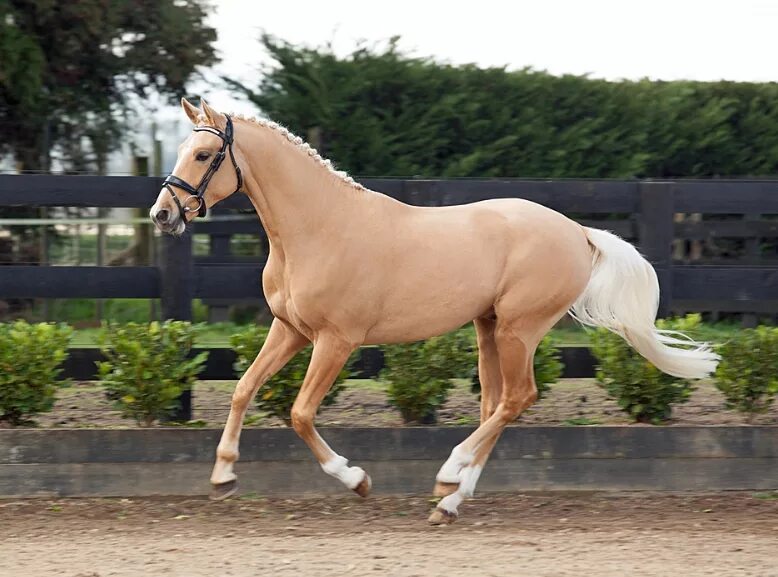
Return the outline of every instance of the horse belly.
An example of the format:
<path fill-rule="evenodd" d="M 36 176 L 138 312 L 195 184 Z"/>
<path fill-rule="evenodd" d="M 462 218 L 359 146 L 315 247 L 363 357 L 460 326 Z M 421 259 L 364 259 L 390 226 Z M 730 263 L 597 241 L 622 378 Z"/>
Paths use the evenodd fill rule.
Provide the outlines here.
<path fill-rule="evenodd" d="M 381 305 L 380 314 L 366 336 L 366 344 L 374 344 L 417 341 L 452 331 L 489 312 L 493 305 L 496 292 L 495 284 L 481 276 L 473 275 L 468 279 L 462 278 L 448 282 L 429 277 L 423 280 L 423 286 L 395 286 Z"/>

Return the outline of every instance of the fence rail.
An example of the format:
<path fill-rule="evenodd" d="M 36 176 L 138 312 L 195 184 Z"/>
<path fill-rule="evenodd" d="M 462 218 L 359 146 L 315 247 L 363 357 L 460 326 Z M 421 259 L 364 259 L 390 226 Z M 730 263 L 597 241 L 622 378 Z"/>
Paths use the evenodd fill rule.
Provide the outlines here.
<path fill-rule="evenodd" d="M 442 180 L 362 179 L 363 185 L 414 205 L 437 206 L 466 203 L 491 198 L 517 197 L 536 201 L 578 219 L 586 225 L 607 228 L 635 242 L 657 270 L 663 293 L 660 312 L 710 310 L 772 315 L 778 308 L 778 255 L 760 249 L 761 243 L 778 239 L 778 181 L 712 181 L 486 180 L 472 179 Z M 211 236 L 211 256 L 194 257 L 191 235 L 163 238 L 159 267 L 52 267 L 9 264 L 0 268 L 0 298 L 36 297 L 41 298 L 162 298 L 162 316 L 190 320 L 192 298 L 219 300 L 261 299 L 260 279 L 263 263 L 259 257 L 253 263 L 229 253 L 229 240 L 234 234 L 263 234 L 259 222 L 214 220 L 195 223 L 193 233 Z M 0 175 L 0 206 L 149 207 L 160 191 L 161 179 L 150 177 L 125 177 L 29 175 Z M 750 248 L 745 258 L 718 258 L 708 264 L 680 264 L 673 259 L 673 242 L 723 238 L 745 241 Z M 252 209 L 245 195 L 235 195 L 225 200 L 215 213 Z M 677 221 L 677 213 L 713 215 L 715 220 Z"/>
<path fill-rule="evenodd" d="M 68 355 L 62 366 L 61 379 L 73 379 L 83 381 L 97 380 L 98 376 L 96 363 L 106 360 L 98 348 L 69 348 Z M 202 371 L 199 375 L 199 380 L 233 380 L 239 377 L 234 368 L 237 358 L 235 352 L 229 348 L 194 348 L 189 356 L 193 357 L 202 352 L 208 352 L 208 357 Z M 560 353 L 563 369 L 562 378 L 586 378 L 595 376 L 595 360 L 588 346 L 561 346 Z M 359 350 L 357 357 L 349 364 L 350 378 L 376 378 L 384 365 L 383 351 L 377 347 L 364 347 Z"/>

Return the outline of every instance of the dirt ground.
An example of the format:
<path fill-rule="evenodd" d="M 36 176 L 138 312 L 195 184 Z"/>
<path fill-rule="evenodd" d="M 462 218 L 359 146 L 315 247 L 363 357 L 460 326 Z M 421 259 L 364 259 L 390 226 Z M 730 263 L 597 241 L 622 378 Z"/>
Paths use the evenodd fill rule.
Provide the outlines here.
<path fill-rule="evenodd" d="M 431 503 L 425 498 L 370 498 L 364 501 L 354 497 L 295 500 L 265 499 L 251 495 L 219 503 L 198 499 L 85 499 L 0 501 L 0 573 L 1 577 L 270 576 L 341 576 L 345 575 L 448 576 L 616 577 L 635 576 L 727 576 L 778 577 L 778 494 L 727 493 L 711 495 L 585 494 L 486 495 L 463 505 L 459 522 L 451 526 L 431 527 L 425 521 Z"/>
<path fill-rule="evenodd" d="M 626 424 L 630 422 L 614 401 L 591 379 L 563 379 L 552 387 L 539 402 L 523 414 L 520 420 L 521 425 L 555 425 Z M 322 408 L 316 422 L 322 426 L 401 426 L 402 422 L 399 412 L 389 404 L 383 386 L 375 381 L 351 380 L 334 405 Z M 134 421 L 124 419 L 114 410 L 101 389 L 93 383 L 85 382 L 59 391 L 58 400 L 52 412 L 36 417 L 39 427 L 135 427 Z M 746 423 L 744 416 L 725 407 L 724 398 L 711 382 L 701 382 L 687 403 L 676 405 L 670 425 L 737 425 Z M 194 418 L 216 427 L 223 426 L 229 409 L 230 399 L 235 383 L 231 381 L 198 382 L 194 389 Z M 466 381 L 460 381 L 452 391 L 448 400 L 439 412 L 439 425 L 476 425 L 479 419 L 479 403 Z M 284 426 L 279 419 L 258 414 L 252 407 L 249 412 L 249 426 Z M 754 424 L 778 424 L 778 402 L 774 404 L 769 412 L 754 419 Z"/>

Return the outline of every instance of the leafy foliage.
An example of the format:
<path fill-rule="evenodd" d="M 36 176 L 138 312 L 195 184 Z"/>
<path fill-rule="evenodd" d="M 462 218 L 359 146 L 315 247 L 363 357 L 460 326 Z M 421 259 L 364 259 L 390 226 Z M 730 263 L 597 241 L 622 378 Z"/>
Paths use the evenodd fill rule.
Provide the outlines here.
<path fill-rule="evenodd" d="M 766 412 L 773 402 L 778 391 L 778 328 L 761 326 L 755 329 L 746 329 L 737 334 L 730 340 L 721 346 L 719 352 L 722 358 L 716 373 L 716 386 L 725 395 L 727 406 L 748 414 L 750 419 L 756 414 Z"/>
<path fill-rule="evenodd" d="M 84 168 L 80 139 L 84 139 L 95 156 L 92 160 L 99 166 L 118 139 L 122 112 L 135 96 L 145 99 L 154 93 L 169 97 L 182 95 L 187 81 L 199 66 L 215 62 L 215 30 L 204 23 L 209 7 L 203 0 L 76 0 L 65 2 L 38 0 L 19 2 L 0 0 L 0 128 L 4 136 L 0 145 L 0 153 L 13 152 L 25 170 L 47 168 L 49 151 L 54 144 L 61 145 L 63 157 L 74 168 Z"/>
<path fill-rule="evenodd" d="M 435 423 L 437 409 L 444 403 L 453 384 L 452 378 L 467 378 L 477 360 L 475 344 L 471 331 L 460 330 L 427 340 L 408 344 L 389 345 L 384 347 L 384 368 L 379 376 L 388 383 L 388 394 L 390 403 L 399 409 L 405 423 L 416 422 L 426 424 Z"/>
<path fill-rule="evenodd" d="M 561 360 L 561 354 L 551 338 L 547 336 L 540 343 L 535 353 L 533 365 L 536 384 L 538 392 L 538 399 L 542 398 L 543 394 L 549 390 L 551 384 L 555 383 L 561 377 L 564 366 Z"/>
<path fill-rule="evenodd" d="M 363 46 L 341 58 L 329 48 L 302 48 L 265 34 L 260 42 L 274 61 L 255 88 L 226 80 L 267 114 L 313 142 L 344 169 L 358 175 L 460 177 L 540 177 L 603 178 L 773 175 L 778 169 L 778 83 L 608 81 L 573 75 L 557 76 L 529 69 L 478 68 L 472 65 L 454 66 L 403 54 L 396 39 L 374 46 Z"/>
<path fill-rule="evenodd" d="M 313 347 L 309 345 L 292 358 L 278 373 L 262 386 L 255 400 L 258 409 L 282 419 L 287 426 L 291 426 L 291 409 L 302 385 L 312 355 Z M 243 373 L 255 359 L 266 339 L 268 331 L 266 327 L 254 326 L 249 329 L 231 336 L 230 343 L 237 356 L 235 368 L 237 372 Z M 334 403 L 343 388 L 343 384 L 349 373 L 347 368 L 351 362 L 347 362 L 322 402 L 322 406 L 327 406 Z"/>
<path fill-rule="evenodd" d="M 189 354 L 193 345 L 195 329 L 190 323 L 181 321 L 150 322 L 149 323 L 105 324 L 99 338 L 100 347 L 107 360 L 97 364 L 101 382 L 123 416 L 133 418 L 139 425 L 150 426 L 157 420 L 163 419 L 178 407 L 178 400 L 183 390 L 191 388 L 209 355 L 206 351 L 189 359 Z"/>
<path fill-rule="evenodd" d="M 0 324 L 0 422 L 5 422 L 13 426 L 24 424 L 32 416 L 38 413 L 50 411 L 53 406 L 58 385 L 55 381 L 61 370 L 60 366 L 68 355 L 68 345 L 72 331 L 68 326 L 43 323 L 39 324 L 29 324 L 22 320 L 9 324 Z"/>
<path fill-rule="evenodd" d="M 550 389 L 550 385 L 558 381 L 562 374 L 564 366 L 561 360 L 561 354 L 559 349 L 554 343 L 552 337 L 546 336 L 541 342 L 536 350 L 533 360 L 533 366 L 537 392 L 537 399 L 540 400 L 546 392 Z M 478 394 L 480 399 L 481 385 L 476 373 L 473 379 L 471 389 L 473 393 Z"/>
<path fill-rule="evenodd" d="M 620 337 L 604 329 L 598 329 L 592 333 L 592 351 L 598 363 L 596 374 L 598 382 L 627 414 L 637 422 L 659 424 L 670 418 L 673 404 L 686 402 L 694 388 L 689 381 L 665 374 L 641 356 Z M 691 332 L 700 324 L 700 315 L 694 314 L 682 318 L 656 321 L 660 329 Z"/>

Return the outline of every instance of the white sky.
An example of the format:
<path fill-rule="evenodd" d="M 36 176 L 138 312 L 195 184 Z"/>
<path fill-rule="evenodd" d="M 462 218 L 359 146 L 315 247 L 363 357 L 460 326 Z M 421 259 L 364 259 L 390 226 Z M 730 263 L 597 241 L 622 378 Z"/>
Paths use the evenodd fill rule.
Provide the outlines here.
<path fill-rule="evenodd" d="M 432 56 L 442 61 L 514 68 L 527 66 L 555 73 L 587 74 L 611 79 L 632 78 L 761 81 L 778 81 L 778 0 L 533 0 L 529 1 L 481 0 L 476 2 L 388 0 L 373 2 L 366 0 L 277 1 L 221 0 L 210 20 L 220 33 L 217 47 L 223 61 L 193 88 L 220 109 L 252 113 L 252 107 L 230 98 L 229 93 L 212 85 L 215 75 L 226 75 L 256 85 L 258 63 L 266 58 L 257 41 L 261 29 L 286 40 L 317 47 L 331 40 L 339 54 L 349 53 L 361 38 L 370 43 L 401 35 L 401 46 L 419 56 Z"/>

